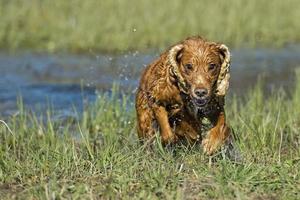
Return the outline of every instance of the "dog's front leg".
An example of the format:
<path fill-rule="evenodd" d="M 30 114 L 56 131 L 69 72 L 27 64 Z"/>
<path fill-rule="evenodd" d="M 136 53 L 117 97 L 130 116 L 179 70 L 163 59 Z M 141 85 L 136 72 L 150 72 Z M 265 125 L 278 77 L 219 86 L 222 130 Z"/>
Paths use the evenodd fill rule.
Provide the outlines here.
<path fill-rule="evenodd" d="M 186 112 L 184 112 L 179 114 L 182 114 L 174 117 L 177 118 L 176 124 L 174 128 L 175 128 L 175 134 L 182 137 L 185 137 L 189 144 L 193 145 L 195 142 L 203 140 L 201 138 L 201 123 L 188 113 Z"/>
<path fill-rule="evenodd" d="M 165 108 L 165 107 L 158 105 L 154 105 L 153 108 L 155 116 L 160 128 L 161 139 L 163 144 L 168 144 L 176 142 L 177 138 L 175 134 L 173 133 L 169 123 L 168 117 L 168 113 Z"/>
<path fill-rule="evenodd" d="M 230 134 L 230 129 L 227 125 L 225 121 L 225 114 L 222 110 L 216 117 L 215 115 L 215 124 L 213 128 L 211 129 L 206 137 L 202 142 L 203 147 L 204 151 L 206 154 L 210 155 L 217 151 L 219 147 L 223 145 L 227 138 L 229 138 Z"/>

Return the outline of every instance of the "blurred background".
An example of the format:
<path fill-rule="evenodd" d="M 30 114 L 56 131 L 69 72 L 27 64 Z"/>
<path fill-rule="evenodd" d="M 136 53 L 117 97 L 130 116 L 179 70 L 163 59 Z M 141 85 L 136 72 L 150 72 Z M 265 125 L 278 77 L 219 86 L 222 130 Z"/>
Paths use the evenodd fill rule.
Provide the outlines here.
<path fill-rule="evenodd" d="M 130 0 L 91 0 L 87 1 L 77 0 L 0 0 L 0 70 L 1 74 L 0 83 L 0 116 L 6 116 L 15 115 L 18 111 L 18 103 L 23 102 L 27 108 L 36 112 L 42 112 L 46 107 L 57 111 L 57 118 L 72 116 L 75 108 L 80 112 L 86 103 L 93 101 L 99 95 L 110 92 L 114 83 L 120 86 L 122 92 L 134 96 L 140 75 L 143 69 L 167 47 L 190 35 L 200 35 L 210 40 L 225 43 L 232 51 L 231 84 L 230 91 L 231 95 L 244 93 L 247 89 L 256 85 L 258 78 L 263 82 L 265 94 L 282 88 L 288 91 L 294 86 L 295 75 L 294 70 L 299 67 L 300 55 L 300 0 L 254 0 L 250 1 L 242 0 L 216 0 L 212 1 L 198 0 L 148 1 Z"/>

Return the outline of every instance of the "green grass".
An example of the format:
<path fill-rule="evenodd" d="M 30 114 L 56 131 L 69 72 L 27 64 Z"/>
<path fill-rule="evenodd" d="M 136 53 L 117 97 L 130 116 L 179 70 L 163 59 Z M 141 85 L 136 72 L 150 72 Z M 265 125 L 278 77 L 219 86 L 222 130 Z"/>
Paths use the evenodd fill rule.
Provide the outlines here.
<path fill-rule="evenodd" d="M 275 0 L 271 1 L 265 0 L 229 0 L 199 1 L 185 0 L 163 1 L 159 0 L 145 1 L 133 0 L 129 1 L 123 0 L 90 0 L 86 1 L 78 0 L 69 1 L 55 0 L 0 0 L 0 48 L 5 49 L 15 50 L 20 48 L 51 51 L 65 50 L 70 51 L 105 51 L 144 50 L 150 48 L 163 48 L 190 35 L 201 35 L 209 39 L 223 42 L 231 46 L 264 46 L 277 47 L 289 43 L 300 43 L 300 38 L 300 2 L 296 0 Z"/>
<path fill-rule="evenodd" d="M 237 96 L 229 97 L 227 103 L 227 111 L 228 119 L 238 138 L 236 145 L 243 157 L 242 161 L 237 163 L 224 158 L 218 158 L 212 162 L 208 157 L 204 155 L 200 147 L 189 148 L 182 146 L 175 148 L 164 149 L 157 143 L 151 151 L 138 143 L 135 128 L 135 116 L 134 107 L 129 97 L 124 94 L 120 99 L 118 91 L 114 86 L 112 96 L 101 94 L 96 102 L 86 108 L 80 120 L 73 120 L 61 122 L 53 122 L 50 110 L 46 117 L 36 117 L 25 110 L 20 100 L 19 113 L 5 120 L 12 131 L 11 134 L 3 124 L 0 125 L 0 199 L 110 199 L 120 198 L 125 199 L 300 199 L 300 71 L 298 71 L 296 86 L 289 97 L 283 90 L 276 91 L 268 98 L 263 97 L 260 83 L 243 97 Z"/>

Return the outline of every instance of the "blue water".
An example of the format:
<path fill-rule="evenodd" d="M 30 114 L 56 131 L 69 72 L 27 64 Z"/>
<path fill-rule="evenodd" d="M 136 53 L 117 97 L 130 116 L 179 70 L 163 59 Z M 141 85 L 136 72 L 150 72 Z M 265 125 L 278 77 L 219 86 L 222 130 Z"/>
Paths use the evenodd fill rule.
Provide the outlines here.
<path fill-rule="evenodd" d="M 16 54 L 10 54 L 3 52 L 0 55 L 0 70 L 1 74 L 0 83 L 0 116 L 10 116 L 18 113 L 17 102 L 18 97 L 22 97 L 22 99 L 26 108 L 38 112 L 43 112 L 47 107 L 57 111 L 59 117 L 67 117 L 74 114 L 74 109 L 81 113 L 84 105 L 95 100 L 97 94 L 111 90 L 113 82 L 119 82 L 122 90 L 129 94 L 133 95 L 137 86 L 139 77 L 145 66 L 158 56 L 158 53 L 145 53 L 133 52 L 120 55 L 99 54 L 93 53 L 82 55 L 60 54 L 48 54 L 42 53 L 20 52 Z M 262 76 L 266 83 L 264 90 L 267 93 L 280 87 L 288 89 L 293 87 L 294 78 L 294 69 L 300 67 L 300 46 L 290 46 L 282 49 L 237 49 L 232 51 L 231 81 L 230 90 L 231 93 L 242 93 L 256 84 L 258 77 Z"/>

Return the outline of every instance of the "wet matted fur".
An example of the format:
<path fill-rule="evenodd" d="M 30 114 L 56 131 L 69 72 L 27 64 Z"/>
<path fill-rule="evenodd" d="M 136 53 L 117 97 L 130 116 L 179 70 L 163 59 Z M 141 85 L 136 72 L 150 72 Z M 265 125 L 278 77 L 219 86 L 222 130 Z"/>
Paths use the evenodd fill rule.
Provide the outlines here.
<path fill-rule="evenodd" d="M 190 37 L 176 44 L 160 55 L 158 59 L 148 65 L 142 75 L 136 97 L 137 127 L 138 136 L 142 140 L 153 138 L 156 131 L 160 132 L 162 144 L 166 144 L 175 143 L 183 138 L 191 143 L 202 141 L 204 151 L 209 155 L 215 152 L 226 140 L 230 135 L 230 130 L 225 121 L 224 100 L 229 84 L 230 53 L 227 47 L 223 44 L 208 41 L 200 37 Z M 203 117 L 207 119 L 213 124 L 206 137 L 202 139 L 201 130 Z"/>

